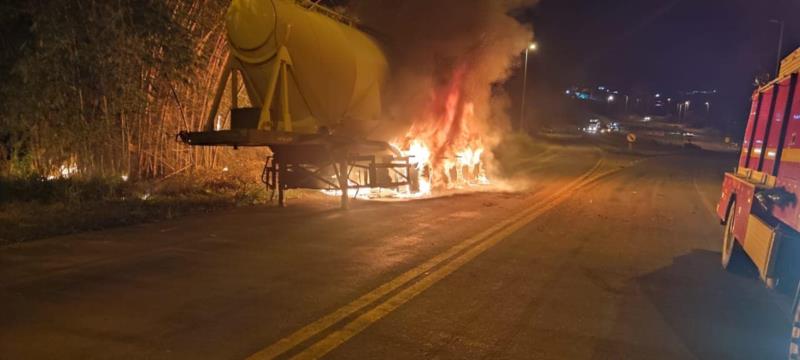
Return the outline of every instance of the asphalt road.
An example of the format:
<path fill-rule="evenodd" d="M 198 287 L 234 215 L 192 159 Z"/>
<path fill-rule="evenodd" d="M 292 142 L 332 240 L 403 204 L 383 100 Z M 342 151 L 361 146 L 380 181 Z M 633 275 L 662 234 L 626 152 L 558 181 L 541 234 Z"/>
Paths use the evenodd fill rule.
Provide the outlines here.
<path fill-rule="evenodd" d="M 56 238 L 0 248 L 0 359 L 232 359 L 282 357 L 348 359 L 513 359 L 784 359 L 789 338 L 788 296 L 765 290 L 751 272 L 727 273 L 718 264 L 722 229 L 713 213 L 724 169 L 735 165 L 732 156 L 694 153 L 644 158 L 604 153 L 592 148 L 557 147 L 520 163 L 522 180 L 503 185 L 508 189 L 408 202 L 357 202 L 349 212 L 335 210 L 336 199 L 296 199 L 288 209 L 249 208 L 164 222 Z"/>

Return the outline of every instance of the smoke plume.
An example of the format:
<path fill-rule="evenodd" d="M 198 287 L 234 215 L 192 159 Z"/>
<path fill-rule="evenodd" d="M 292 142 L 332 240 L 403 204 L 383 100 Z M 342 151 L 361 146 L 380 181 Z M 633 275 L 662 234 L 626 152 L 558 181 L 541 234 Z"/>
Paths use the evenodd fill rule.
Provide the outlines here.
<path fill-rule="evenodd" d="M 384 137 L 412 134 L 430 139 L 434 164 L 454 155 L 452 149 L 477 140 L 490 149 L 510 127 L 507 114 L 509 102 L 500 85 L 508 78 L 513 67 L 520 64 L 520 54 L 533 38 L 533 30 L 508 14 L 511 10 L 533 5 L 534 0 L 517 1 L 505 0 L 369 0 L 356 3 L 351 9 L 362 24 L 375 31 L 377 37 L 386 47 L 392 72 L 384 98 L 384 113 L 388 116 Z"/>

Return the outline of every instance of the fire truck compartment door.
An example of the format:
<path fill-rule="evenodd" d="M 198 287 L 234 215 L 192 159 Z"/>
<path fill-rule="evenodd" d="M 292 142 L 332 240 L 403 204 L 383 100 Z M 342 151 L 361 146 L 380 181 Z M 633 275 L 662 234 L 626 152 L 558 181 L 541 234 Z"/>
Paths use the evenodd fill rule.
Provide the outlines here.
<path fill-rule="evenodd" d="M 745 239 L 743 243 L 743 247 L 746 253 L 758 268 L 761 279 L 766 281 L 772 274 L 776 256 L 774 256 L 778 247 L 778 238 L 773 228 L 757 217 L 751 214 L 748 219 L 748 224 Z"/>

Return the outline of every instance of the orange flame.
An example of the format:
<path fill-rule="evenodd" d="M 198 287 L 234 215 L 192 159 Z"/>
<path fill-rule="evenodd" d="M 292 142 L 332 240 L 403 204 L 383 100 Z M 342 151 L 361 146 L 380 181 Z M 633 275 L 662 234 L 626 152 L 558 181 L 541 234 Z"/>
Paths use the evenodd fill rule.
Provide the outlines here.
<path fill-rule="evenodd" d="M 416 119 L 403 140 L 398 142 L 405 155 L 411 157 L 411 162 L 415 164 L 420 171 L 420 192 L 430 193 L 431 189 L 447 189 L 466 184 L 488 182 L 483 171 L 481 158 L 485 150 L 480 135 L 470 130 L 470 126 L 475 116 L 475 105 L 466 99 L 462 89 L 465 67 L 460 67 L 453 75 L 450 81 L 434 93 L 429 109 L 420 117 Z"/>

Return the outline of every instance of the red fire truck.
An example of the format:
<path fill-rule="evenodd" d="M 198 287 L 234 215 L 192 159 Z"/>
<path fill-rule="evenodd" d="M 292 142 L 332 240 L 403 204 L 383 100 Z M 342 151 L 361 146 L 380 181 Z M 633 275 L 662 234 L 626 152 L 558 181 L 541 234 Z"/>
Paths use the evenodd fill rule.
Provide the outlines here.
<path fill-rule="evenodd" d="M 800 67 L 800 48 L 782 61 L 778 78 L 760 87 L 753 93 L 752 103 L 738 164 L 735 172 L 725 173 L 721 197 L 716 209 L 724 229 L 722 252 L 722 267 L 730 270 L 735 263 L 748 257 L 756 267 L 761 278 L 769 288 L 790 289 L 793 293 L 798 294 L 800 275 L 800 207 L 798 200 L 800 188 L 800 83 L 797 78 Z M 800 311 L 796 295 L 790 358 L 800 360 Z"/>

